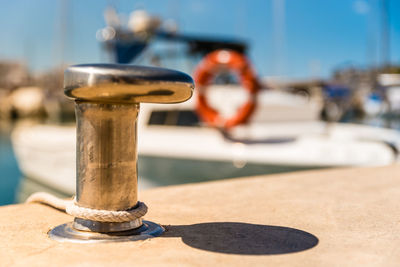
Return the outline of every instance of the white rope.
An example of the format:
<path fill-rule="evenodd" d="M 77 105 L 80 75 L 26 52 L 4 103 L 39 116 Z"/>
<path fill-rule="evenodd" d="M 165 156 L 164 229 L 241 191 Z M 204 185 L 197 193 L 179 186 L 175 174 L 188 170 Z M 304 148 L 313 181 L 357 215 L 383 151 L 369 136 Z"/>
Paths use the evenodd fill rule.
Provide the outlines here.
<path fill-rule="evenodd" d="M 26 203 L 41 203 L 55 208 L 61 210 L 65 212 L 66 210 L 66 206 L 73 200 L 64 200 L 54 196 L 48 193 L 42 192 L 37 192 L 31 195 L 30 195 L 26 201 Z"/>
<path fill-rule="evenodd" d="M 78 206 L 75 201 L 71 201 L 71 204 L 66 206 L 66 212 L 71 215 L 75 217 L 96 221 L 103 222 L 127 222 L 135 220 L 140 218 L 144 216 L 147 212 L 147 206 L 142 202 L 138 202 L 135 207 L 124 211 L 116 211 L 104 210 L 92 209 Z"/>
<path fill-rule="evenodd" d="M 38 192 L 31 195 L 26 201 L 26 203 L 42 203 L 63 211 L 75 217 L 96 221 L 103 222 L 127 222 L 135 220 L 140 218 L 144 216 L 147 212 L 147 206 L 143 202 L 139 202 L 133 208 L 123 211 L 116 211 L 104 210 L 92 209 L 78 206 L 74 199 L 72 200 L 64 200 L 56 197 L 50 194 L 43 192 Z"/>

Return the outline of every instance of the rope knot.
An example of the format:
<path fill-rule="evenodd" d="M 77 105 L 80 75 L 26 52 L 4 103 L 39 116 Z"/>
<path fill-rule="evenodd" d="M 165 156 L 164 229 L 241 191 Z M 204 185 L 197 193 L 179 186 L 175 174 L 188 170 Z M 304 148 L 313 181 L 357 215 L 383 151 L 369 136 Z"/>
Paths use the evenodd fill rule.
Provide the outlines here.
<path fill-rule="evenodd" d="M 79 218 L 102 222 L 127 222 L 135 220 L 140 218 L 144 216 L 147 212 L 147 207 L 144 203 L 139 201 L 134 207 L 124 211 L 115 211 L 94 209 L 82 207 L 77 205 L 76 201 L 71 201 L 66 207 L 66 213 Z"/>
<path fill-rule="evenodd" d="M 138 201 L 136 205 L 128 210 L 122 211 L 115 211 L 94 209 L 82 207 L 77 205 L 75 198 L 72 200 L 64 200 L 56 197 L 50 194 L 42 192 L 32 194 L 27 200 L 26 203 L 41 203 L 55 208 L 61 210 L 65 211 L 66 213 L 76 217 L 89 220 L 101 222 L 127 222 L 132 221 L 138 219 L 142 217 L 146 214 L 148 209 L 145 203 Z"/>

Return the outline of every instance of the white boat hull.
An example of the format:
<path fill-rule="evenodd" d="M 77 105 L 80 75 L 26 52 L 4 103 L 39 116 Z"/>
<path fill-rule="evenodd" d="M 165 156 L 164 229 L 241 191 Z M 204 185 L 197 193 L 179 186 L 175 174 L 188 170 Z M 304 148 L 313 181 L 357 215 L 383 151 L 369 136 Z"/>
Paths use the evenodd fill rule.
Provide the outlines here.
<path fill-rule="evenodd" d="M 139 155 L 139 189 L 168 185 L 253 175 L 265 174 L 317 168 L 349 166 L 376 166 L 390 164 L 397 161 L 396 149 L 400 141 L 400 136 L 396 131 L 349 124 L 333 124 L 329 126 L 318 122 L 292 124 L 278 123 L 262 127 L 238 127 L 229 139 L 213 128 L 183 127 L 179 130 L 174 127 L 160 129 L 159 125 L 141 130 L 138 147 Z M 13 146 L 21 171 L 27 176 L 38 182 L 65 194 L 72 195 L 75 191 L 75 127 L 37 125 L 32 127 L 23 127 L 15 130 L 12 136 Z M 243 136 L 252 137 L 244 140 Z"/>

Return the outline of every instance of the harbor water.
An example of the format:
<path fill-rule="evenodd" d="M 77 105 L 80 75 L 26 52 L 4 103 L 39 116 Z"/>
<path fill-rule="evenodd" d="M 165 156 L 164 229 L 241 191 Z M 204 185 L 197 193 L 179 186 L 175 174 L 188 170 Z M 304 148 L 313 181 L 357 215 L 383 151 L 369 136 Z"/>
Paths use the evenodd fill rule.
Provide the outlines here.
<path fill-rule="evenodd" d="M 9 131 L 0 132 L 0 205 L 4 205 L 16 203 L 16 199 L 17 193 L 19 186 L 20 179 L 22 175 L 18 167 L 16 159 L 13 152 L 12 145 L 10 139 Z"/>

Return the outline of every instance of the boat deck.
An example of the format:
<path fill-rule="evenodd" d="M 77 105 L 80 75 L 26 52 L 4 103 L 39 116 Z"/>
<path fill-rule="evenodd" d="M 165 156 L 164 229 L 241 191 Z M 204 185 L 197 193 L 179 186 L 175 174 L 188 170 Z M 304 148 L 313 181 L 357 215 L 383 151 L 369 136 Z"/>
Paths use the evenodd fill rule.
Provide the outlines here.
<path fill-rule="evenodd" d="M 246 178 L 159 188 L 140 192 L 140 199 L 150 207 L 145 219 L 165 225 L 168 231 L 160 237 L 143 241 L 120 243 L 86 244 L 60 243 L 49 239 L 47 233 L 52 227 L 73 220 L 69 215 L 40 204 L 26 204 L 0 207 L 0 257 L 4 266 L 125 266 L 140 265 L 153 266 L 202 265 L 207 266 L 220 265 L 283 266 L 397 266 L 400 261 L 400 164 L 387 167 L 320 170 Z"/>

